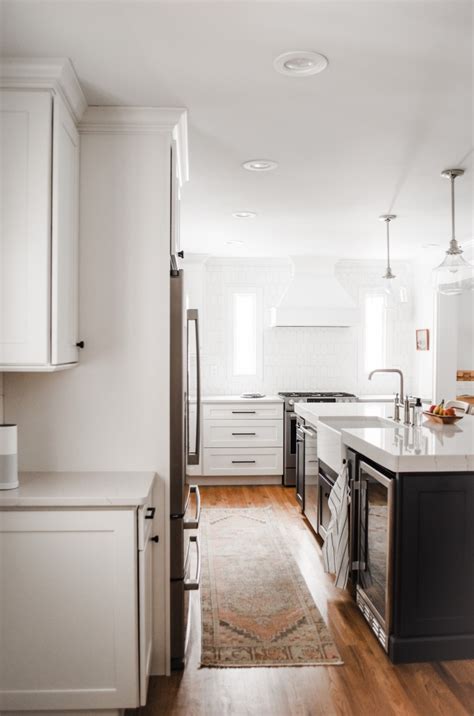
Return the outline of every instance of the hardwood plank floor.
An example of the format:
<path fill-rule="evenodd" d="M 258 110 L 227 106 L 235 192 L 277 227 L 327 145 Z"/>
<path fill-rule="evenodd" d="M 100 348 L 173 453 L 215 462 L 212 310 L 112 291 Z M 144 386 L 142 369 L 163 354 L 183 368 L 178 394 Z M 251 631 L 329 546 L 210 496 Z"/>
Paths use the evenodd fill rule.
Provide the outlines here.
<path fill-rule="evenodd" d="M 199 610 L 198 594 L 193 595 L 191 637 L 188 663 L 184 673 L 173 673 L 171 677 L 159 677 L 151 679 L 148 705 L 137 712 L 142 716 L 387 716 L 470 716 L 474 713 L 474 661 L 413 664 L 393 666 L 376 641 L 348 593 L 334 588 L 331 577 L 323 572 L 320 545 L 305 523 L 294 499 L 294 490 L 282 487 L 201 487 L 203 507 L 273 507 L 289 545 L 320 611 L 332 633 L 344 662 L 343 666 L 235 669 L 199 669 L 200 643 Z"/>

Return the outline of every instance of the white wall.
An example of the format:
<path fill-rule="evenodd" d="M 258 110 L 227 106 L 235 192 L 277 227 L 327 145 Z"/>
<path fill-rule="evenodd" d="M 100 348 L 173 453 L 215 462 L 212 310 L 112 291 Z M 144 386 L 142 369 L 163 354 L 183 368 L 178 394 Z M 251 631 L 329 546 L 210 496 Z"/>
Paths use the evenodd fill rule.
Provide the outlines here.
<path fill-rule="evenodd" d="M 5 411 L 7 419 L 19 424 L 19 460 L 21 470 L 155 470 L 159 476 L 156 498 L 160 516 L 156 531 L 165 537 L 157 546 L 155 582 L 158 586 L 156 608 L 155 671 L 164 673 L 166 632 L 165 588 L 168 578 L 165 571 L 166 531 L 168 527 L 166 498 L 169 469 L 169 141 L 167 134 L 84 134 L 81 138 L 80 293 L 80 329 L 85 345 L 79 366 L 71 370 L 50 374 L 9 374 L 5 376 Z"/>
<path fill-rule="evenodd" d="M 362 326 L 350 328 L 270 328 L 270 308 L 277 304 L 291 277 L 291 265 L 288 259 L 236 259 L 212 258 L 205 262 L 203 277 L 205 297 L 204 306 L 205 325 L 202 356 L 203 394 L 239 394 L 245 391 L 259 391 L 269 394 L 284 390 L 340 390 L 357 393 L 392 393 L 398 387 L 392 376 L 378 376 L 369 382 L 362 361 Z M 229 308 L 225 300 L 228 286 L 253 286 L 261 290 L 263 295 L 263 377 L 253 379 L 231 377 L 229 366 L 230 341 L 228 336 Z M 394 311 L 389 317 L 389 340 L 387 366 L 401 367 L 405 371 L 407 388 L 411 389 L 414 342 L 412 316 L 412 303 Z M 366 289 L 382 285 L 383 262 L 341 261 L 337 267 L 337 276 L 358 303 Z M 409 287 L 411 282 L 411 272 L 407 265 L 396 266 L 399 275 Z"/>
<path fill-rule="evenodd" d="M 430 347 L 428 351 L 416 351 L 416 337 L 413 334 L 414 376 L 414 382 L 413 391 L 415 395 L 432 400 L 434 395 L 434 355 L 436 348 L 435 310 L 435 294 L 433 289 L 432 268 L 441 261 L 439 252 L 425 251 L 418 258 L 414 265 L 414 280 L 413 285 L 414 307 L 414 329 L 428 329 L 430 336 Z"/>
<path fill-rule="evenodd" d="M 4 390 L 3 373 L 0 373 L 0 422 L 3 422 L 4 416 L 4 408 L 3 404 L 4 400 L 4 395 L 3 397 Z"/>

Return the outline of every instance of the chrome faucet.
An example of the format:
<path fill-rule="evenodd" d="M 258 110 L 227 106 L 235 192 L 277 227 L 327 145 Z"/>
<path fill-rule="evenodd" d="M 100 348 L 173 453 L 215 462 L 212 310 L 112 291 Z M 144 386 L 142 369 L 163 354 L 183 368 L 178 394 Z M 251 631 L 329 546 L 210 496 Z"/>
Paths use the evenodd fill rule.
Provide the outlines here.
<path fill-rule="evenodd" d="M 384 369 L 375 369 L 370 372 L 368 377 L 370 381 L 375 373 L 397 373 L 400 379 L 400 383 L 399 398 L 402 405 L 404 400 L 405 395 L 404 390 L 404 377 L 402 372 L 400 369 L 392 368 L 388 368 Z"/>
<path fill-rule="evenodd" d="M 399 423 L 400 419 L 400 408 L 404 406 L 404 377 L 402 372 L 400 369 L 390 368 L 385 369 L 375 369 L 371 371 L 368 377 L 370 381 L 375 373 L 398 373 L 400 380 L 400 393 L 395 393 L 394 404 L 394 420 Z"/>

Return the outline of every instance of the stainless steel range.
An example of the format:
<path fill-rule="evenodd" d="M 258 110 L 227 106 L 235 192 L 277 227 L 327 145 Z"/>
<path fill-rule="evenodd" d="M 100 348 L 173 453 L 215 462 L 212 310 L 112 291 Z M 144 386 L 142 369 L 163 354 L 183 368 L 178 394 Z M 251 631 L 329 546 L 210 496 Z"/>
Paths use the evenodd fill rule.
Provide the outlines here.
<path fill-rule="evenodd" d="M 284 398 L 285 406 L 285 427 L 284 454 L 284 467 L 283 484 L 286 486 L 296 486 L 296 428 L 297 416 L 294 410 L 295 403 L 300 402 L 325 403 L 348 402 L 355 402 L 358 400 L 356 396 L 352 394 L 341 392 L 279 392 L 279 396 Z"/>

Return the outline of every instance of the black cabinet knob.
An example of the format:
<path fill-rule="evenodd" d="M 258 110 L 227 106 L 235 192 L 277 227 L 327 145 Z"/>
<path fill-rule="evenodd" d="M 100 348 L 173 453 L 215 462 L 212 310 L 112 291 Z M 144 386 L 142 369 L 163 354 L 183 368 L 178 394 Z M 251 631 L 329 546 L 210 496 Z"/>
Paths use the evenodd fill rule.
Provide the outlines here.
<path fill-rule="evenodd" d="M 184 251 L 178 251 L 177 254 L 179 258 L 184 259 Z"/>
<path fill-rule="evenodd" d="M 85 342 L 82 340 L 76 343 L 76 347 L 83 349 L 85 346 Z"/>
<path fill-rule="evenodd" d="M 159 536 L 157 535 L 155 536 L 154 536 L 150 538 L 152 542 L 158 543 L 159 541 Z"/>

